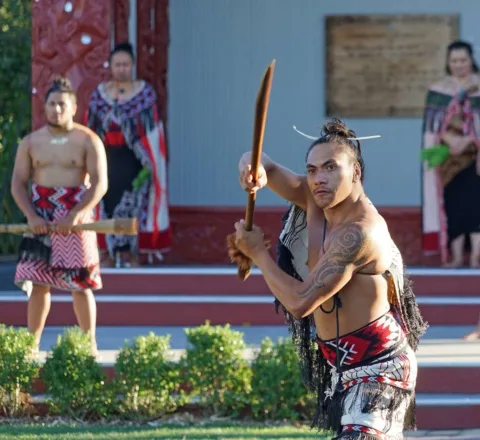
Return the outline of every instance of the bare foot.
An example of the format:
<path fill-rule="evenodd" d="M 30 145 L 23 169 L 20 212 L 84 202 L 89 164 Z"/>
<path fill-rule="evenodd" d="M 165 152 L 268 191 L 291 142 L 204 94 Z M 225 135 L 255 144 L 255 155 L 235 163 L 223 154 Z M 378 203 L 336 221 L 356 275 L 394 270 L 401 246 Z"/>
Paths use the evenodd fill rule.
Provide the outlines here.
<path fill-rule="evenodd" d="M 96 358 L 100 357 L 99 356 L 99 351 L 97 345 L 95 341 L 92 341 L 91 344 L 91 354 Z"/>
<path fill-rule="evenodd" d="M 469 334 L 464 337 L 464 340 L 470 341 L 474 341 L 475 340 L 480 339 L 480 330 L 477 330 Z"/>
<path fill-rule="evenodd" d="M 480 264 L 478 258 L 474 258 L 476 259 L 471 259 L 470 262 L 470 268 L 479 268 L 480 266 Z"/>
<path fill-rule="evenodd" d="M 27 355 L 27 360 L 31 362 L 38 362 L 40 357 L 40 352 L 38 344 L 37 346 L 33 347 L 31 352 Z"/>
<path fill-rule="evenodd" d="M 159 252 L 149 252 L 147 255 L 147 257 L 148 265 L 153 266 L 158 266 L 163 264 L 164 259 L 163 255 Z"/>

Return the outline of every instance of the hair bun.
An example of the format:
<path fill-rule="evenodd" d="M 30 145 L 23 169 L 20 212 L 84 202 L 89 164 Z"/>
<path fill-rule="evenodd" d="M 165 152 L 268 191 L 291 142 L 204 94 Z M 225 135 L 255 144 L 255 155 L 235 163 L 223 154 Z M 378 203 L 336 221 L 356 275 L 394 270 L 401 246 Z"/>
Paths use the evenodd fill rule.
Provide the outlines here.
<path fill-rule="evenodd" d="M 73 90 L 72 84 L 70 80 L 64 76 L 56 75 L 52 82 L 52 90 L 57 90 L 62 89 L 69 90 Z"/>
<path fill-rule="evenodd" d="M 72 84 L 69 79 L 62 76 L 58 76 L 58 74 L 53 80 L 52 86 L 55 87 L 59 87 L 72 88 Z"/>
<path fill-rule="evenodd" d="M 112 56 L 117 53 L 120 52 L 124 52 L 128 54 L 133 58 L 134 58 L 134 50 L 133 46 L 130 42 L 126 41 L 120 43 L 115 46 L 110 55 Z"/>
<path fill-rule="evenodd" d="M 121 42 L 123 43 L 119 43 L 115 48 L 115 49 L 119 50 L 130 51 L 128 52 L 133 52 L 133 46 L 131 43 L 127 42 Z"/>
<path fill-rule="evenodd" d="M 352 137 L 356 137 L 355 132 L 349 129 L 341 120 L 337 118 L 333 118 L 332 120 L 326 123 L 323 127 L 323 132 L 325 136 L 337 136 L 347 138 Z"/>

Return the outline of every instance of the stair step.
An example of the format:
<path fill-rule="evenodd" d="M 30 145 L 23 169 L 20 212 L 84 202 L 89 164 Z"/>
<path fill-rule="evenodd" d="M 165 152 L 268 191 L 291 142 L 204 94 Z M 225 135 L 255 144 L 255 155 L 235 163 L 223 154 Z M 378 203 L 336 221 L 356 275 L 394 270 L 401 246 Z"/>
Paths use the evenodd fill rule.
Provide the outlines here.
<path fill-rule="evenodd" d="M 185 326 L 202 325 L 207 319 L 214 324 L 251 325 L 284 325 L 283 314 L 275 314 L 272 295 L 149 295 L 142 294 L 128 295 L 116 295 L 96 295 L 98 313 L 97 323 L 102 326 L 115 325 L 180 325 Z M 480 297 L 417 297 L 419 306 L 425 319 L 432 325 L 471 325 L 477 323 L 480 313 Z M 0 321 L 8 325 L 26 325 L 26 295 L 19 291 L 0 292 Z M 70 294 L 52 294 L 52 305 L 48 320 L 48 325 L 60 326 L 76 324 L 76 319 L 71 305 L 72 299 Z"/>
<path fill-rule="evenodd" d="M 141 282 L 145 287 L 141 290 L 146 294 L 181 294 L 198 292 L 200 286 L 212 295 L 221 295 L 227 292 L 236 295 L 260 295 L 270 293 L 269 289 L 258 269 L 254 268 L 249 278 L 245 281 L 238 279 L 236 267 L 207 267 L 201 268 L 179 267 L 167 268 L 102 269 L 102 275 L 104 284 L 103 293 L 130 294 Z M 480 287 L 478 282 L 480 271 L 475 270 L 423 269 L 411 269 L 407 271 L 413 282 L 414 291 L 416 295 L 426 295 L 447 296 L 455 295 L 464 296 L 471 296 L 480 295 Z M 162 277 L 159 283 L 158 277 Z"/>
<path fill-rule="evenodd" d="M 444 430 L 465 429 L 476 429 L 480 427 L 480 394 L 467 394 L 461 395 L 439 394 L 419 394 L 417 397 L 417 419 L 418 429 Z M 475 440 L 473 438 L 468 440 Z"/>
<path fill-rule="evenodd" d="M 203 267 L 166 267 L 121 269 L 109 268 L 103 268 L 101 272 L 104 286 L 98 294 L 102 295 L 111 294 L 130 294 L 138 291 L 141 284 L 143 294 L 163 295 L 194 294 L 224 295 L 226 291 L 233 295 L 263 295 L 271 293 L 260 272 L 257 268 L 253 268 L 250 276 L 245 282 L 238 279 L 236 266 L 205 266 Z M 480 296 L 480 270 L 467 269 L 408 268 L 407 273 L 413 282 L 414 294 L 421 296 Z M 13 290 L 14 265 L 2 266 L 1 277 L 2 284 L 5 290 Z"/>

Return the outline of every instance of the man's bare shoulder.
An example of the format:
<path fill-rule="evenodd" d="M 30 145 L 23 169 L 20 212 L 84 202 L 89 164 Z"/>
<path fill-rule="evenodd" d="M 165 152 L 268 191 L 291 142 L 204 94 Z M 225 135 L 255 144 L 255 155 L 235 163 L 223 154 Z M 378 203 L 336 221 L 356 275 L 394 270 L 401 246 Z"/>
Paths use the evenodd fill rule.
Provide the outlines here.
<path fill-rule="evenodd" d="M 22 140 L 22 142 L 24 141 L 28 143 L 31 143 L 43 138 L 48 134 L 48 131 L 47 126 L 43 126 L 38 129 L 33 131 L 25 136 Z"/>
<path fill-rule="evenodd" d="M 356 265 L 360 266 L 377 260 L 388 250 L 384 243 L 389 243 L 390 237 L 387 224 L 385 220 L 372 205 L 373 209 L 369 208 L 363 209 L 350 219 L 345 221 L 338 229 L 335 235 L 335 247 L 340 248 L 346 259 L 349 257 L 356 261 Z"/>
<path fill-rule="evenodd" d="M 356 227 L 361 229 L 366 238 L 372 242 L 383 241 L 390 236 L 387 223 L 385 219 L 378 211 L 370 201 L 358 218 L 353 221 L 356 225 Z"/>
<path fill-rule="evenodd" d="M 18 149 L 30 151 L 33 146 L 44 138 L 46 133 L 46 127 L 44 126 L 28 134 L 21 139 L 18 145 Z"/>
<path fill-rule="evenodd" d="M 371 263 L 381 272 L 385 270 L 390 266 L 391 262 L 393 247 L 392 248 L 393 243 L 386 220 L 375 208 L 367 212 L 357 224 L 362 231 L 363 243 L 363 249 L 365 261 Z"/>
<path fill-rule="evenodd" d="M 86 126 L 78 123 L 75 123 L 74 125 L 74 129 L 77 133 L 81 133 L 89 137 L 98 137 L 98 136 L 93 130 Z"/>
<path fill-rule="evenodd" d="M 94 146 L 102 143 L 100 137 L 92 130 L 90 128 L 80 124 L 75 123 L 74 126 L 75 133 L 76 135 L 81 137 L 84 142 L 88 145 L 90 145 Z"/>

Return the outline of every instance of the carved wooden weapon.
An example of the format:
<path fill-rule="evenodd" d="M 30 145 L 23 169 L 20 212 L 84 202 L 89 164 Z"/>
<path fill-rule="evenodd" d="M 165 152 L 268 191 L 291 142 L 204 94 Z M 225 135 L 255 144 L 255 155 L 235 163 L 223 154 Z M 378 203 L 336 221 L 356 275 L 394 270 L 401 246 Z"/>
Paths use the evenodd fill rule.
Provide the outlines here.
<path fill-rule="evenodd" d="M 127 218 L 129 219 L 108 219 L 90 223 L 80 224 L 73 227 L 71 231 L 93 231 L 97 233 L 111 234 L 134 235 L 138 235 L 138 223 L 136 219 Z M 19 234 L 31 232 L 28 224 L 4 224 L 0 226 L 0 233 L 8 233 Z M 54 232 L 54 225 L 50 225 L 51 232 Z"/>
<path fill-rule="evenodd" d="M 258 180 L 258 169 L 261 163 L 262 148 L 270 95 L 273 76 L 276 60 L 273 60 L 264 73 L 260 87 L 256 99 L 254 123 L 253 139 L 251 159 L 251 173 L 254 181 Z M 244 228 L 248 231 L 252 231 L 253 221 L 253 216 L 256 198 L 256 192 L 248 195 L 245 218 Z M 241 280 L 246 280 L 251 272 L 251 261 L 245 261 L 238 265 L 238 275 Z"/>

